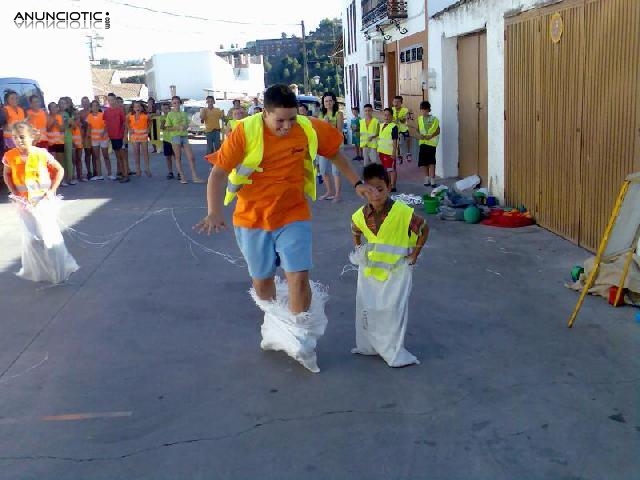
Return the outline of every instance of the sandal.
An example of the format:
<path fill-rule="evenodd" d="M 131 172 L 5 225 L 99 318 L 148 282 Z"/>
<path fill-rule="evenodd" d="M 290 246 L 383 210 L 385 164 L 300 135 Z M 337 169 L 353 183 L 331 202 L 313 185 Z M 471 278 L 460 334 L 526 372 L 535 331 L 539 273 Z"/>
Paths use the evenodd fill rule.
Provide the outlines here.
<path fill-rule="evenodd" d="M 327 196 L 322 199 L 327 200 L 329 200 L 334 201 L 335 199 L 336 198 L 332 195 L 328 196 Z"/>

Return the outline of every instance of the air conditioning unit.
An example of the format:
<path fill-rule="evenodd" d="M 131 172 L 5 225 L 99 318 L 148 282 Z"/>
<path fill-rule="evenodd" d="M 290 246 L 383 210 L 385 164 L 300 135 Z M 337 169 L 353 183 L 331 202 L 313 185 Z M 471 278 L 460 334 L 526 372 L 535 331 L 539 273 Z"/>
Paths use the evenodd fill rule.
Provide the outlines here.
<path fill-rule="evenodd" d="M 367 64 L 380 64 L 384 63 L 384 43 L 383 39 L 372 39 L 366 42 L 366 60 Z"/>

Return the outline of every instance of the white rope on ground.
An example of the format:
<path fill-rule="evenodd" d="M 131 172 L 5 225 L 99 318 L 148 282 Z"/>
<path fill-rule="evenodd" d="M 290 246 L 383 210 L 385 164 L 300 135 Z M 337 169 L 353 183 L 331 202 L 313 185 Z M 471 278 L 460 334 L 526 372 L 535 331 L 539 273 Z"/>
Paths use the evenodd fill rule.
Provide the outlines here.
<path fill-rule="evenodd" d="M 194 245 L 199 248 L 207 254 L 218 255 L 228 262 L 238 267 L 247 267 L 243 257 L 239 256 L 235 256 L 212 249 L 195 240 L 185 232 L 179 224 L 175 212 L 175 208 L 163 208 L 148 213 L 129 226 L 119 231 L 103 235 L 97 234 L 89 234 L 78 230 L 58 220 L 63 230 L 69 233 L 70 237 L 80 242 L 88 245 L 102 248 L 117 240 L 137 226 L 154 216 L 168 211 L 170 212 L 176 228 L 188 243 L 191 255 L 197 260 L 198 259 L 193 250 Z M 11 199 L 27 208 L 32 206 L 22 198 L 10 194 Z M 184 207 L 202 209 L 203 207 Z M 62 196 L 55 197 L 61 201 Z M 92 239 L 105 239 L 96 241 Z"/>
<path fill-rule="evenodd" d="M 421 196 L 413 194 L 406 194 L 403 193 L 391 195 L 392 200 L 397 201 L 409 205 L 423 205 L 423 200 Z"/>
<path fill-rule="evenodd" d="M 186 240 L 190 243 L 198 247 L 206 253 L 218 255 L 227 261 L 235 266 L 242 267 L 246 267 L 243 257 L 235 257 L 231 255 L 221 252 L 212 249 L 198 242 L 188 235 L 180 226 L 175 215 L 175 209 L 170 209 L 173 220 L 177 229 Z"/>

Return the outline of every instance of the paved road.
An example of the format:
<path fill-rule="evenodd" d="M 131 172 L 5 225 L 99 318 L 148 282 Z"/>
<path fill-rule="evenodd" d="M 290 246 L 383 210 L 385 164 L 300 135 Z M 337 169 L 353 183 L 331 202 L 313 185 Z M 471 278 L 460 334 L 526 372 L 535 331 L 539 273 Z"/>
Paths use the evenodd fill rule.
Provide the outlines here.
<path fill-rule="evenodd" d="M 191 227 L 203 214 L 205 186 L 164 180 L 162 157 L 153 157 L 155 176 L 125 184 L 84 184 L 64 190 L 68 200 L 62 219 L 96 245 L 87 244 L 70 232 L 66 243 L 82 267 L 69 284 L 49 289 L 13 276 L 17 269 L 20 241 L 10 204 L 0 203 L 0 479 L 382 479 L 631 479 L 640 477 L 638 398 L 640 330 L 631 308 L 612 309 L 601 299 L 589 297 L 573 331 L 564 326 L 578 295 L 563 286 L 571 267 L 585 258 L 588 253 L 538 227 L 512 230 L 429 220 L 433 233 L 414 276 L 407 345 L 423 364 L 394 371 L 379 359 L 352 356 L 355 273 L 340 275 L 350 247 L 349 216 L 359 203 L 351 191 L 340 205 L 318 202 L 314 207 L 314 278 L 330 286 L 329 326 L 318 347 L 321 374 L 312 375 L 283 354 L 259 350 L 260 313 L 249 299 L 247 272 L 211 251 L 239 255 L 231 233 L 208 238 L 191 234 Z M 402 191 L 418 192 L 421 187 L 406 180 L 418 178 L 413 165 L 403 174 Z M 208 250 L 187 240 L 181 229 Z M 207 167 L 200 159 L 199 169 L 204 176 Z"/>

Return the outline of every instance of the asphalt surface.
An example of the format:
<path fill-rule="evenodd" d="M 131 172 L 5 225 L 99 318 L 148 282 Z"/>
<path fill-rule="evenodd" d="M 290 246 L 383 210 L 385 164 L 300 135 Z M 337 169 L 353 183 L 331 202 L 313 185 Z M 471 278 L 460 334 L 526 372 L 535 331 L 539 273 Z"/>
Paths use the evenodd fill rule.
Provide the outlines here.
<path fill-rule="evenodd" d="M 8 201 L 0 204 L 0 479 L 466 479 L 640 479 L 639 331 L 633 308 L 613 308 L 600 298 L 588 298 L 573 329 L 565 326 L 578 295 L 564 286 L 572 266 L 582 262 L 589 253 L 540 228 L 504 229 L 427 218 L 432 234 L 415 270 L 406 346 L 423 364 L 392 370 L 380 358 L 353 356 L 356 273 L 342 273 L 351 244 L 349 218 L 360 203 L 349 187 L 342 203 L 318 202 L 314 205 L 314 267 L 311 277 L 329 286 L 328 328 L 318 347 L 320 374 L 312 374 L 281 353 L 259 350 L 261 314 L 247 294 L 250 285 L 246 269 L 214 251 L 236 258 L 240 255 L 231 232 L 209 237 L 195 234 L 190 228 L 204 215 L 205 186 L 165 180 L 164 158 L 153 156 L 154 178 L 137 178 L 125 185 L 109 182 L 83 184 L 62 190 L 67 200 L 61 221 L 76 230 L 65 233 L 67 245 L 81 267 L 66 285 L 54 287 L 24 281 L 12 274 L 19 269 L 20 241 L 17 219 Z M 404 167 L 399 186 L 403 192 L 421 192 L 415 165 Z M 208 171 L 198 144 L 198 169 L 203 177 Z"/>

